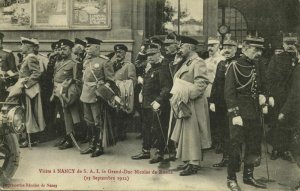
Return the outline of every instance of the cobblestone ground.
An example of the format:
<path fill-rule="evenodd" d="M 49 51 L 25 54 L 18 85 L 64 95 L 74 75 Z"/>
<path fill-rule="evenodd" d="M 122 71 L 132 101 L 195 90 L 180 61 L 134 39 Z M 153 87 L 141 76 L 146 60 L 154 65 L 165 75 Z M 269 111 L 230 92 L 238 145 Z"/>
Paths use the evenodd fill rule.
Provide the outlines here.
<path fill-rule="evenodd" d="M 89 155 L 82 155 L 74 148 L 62 151 L 53 147 L 54 141 L 44 143 L 31 149 L 21 149 L 21 158 L 20 165 L 12 181 L 4 188 L 12 190 L 202 190 L 217 191 L 228 190 L 226 186 L 226 168 L 213 168 L 212 164 L 222 159 L 220 154 L 215 154 L 213 150 L 205 152 L 204 160 L 202 164 L 202 168 L 196 175 L 185 177 L 180 177 L 178 172 L 170 170 L 176 168 L 180 161 L 171 162 L 169 169 L 159 171 L 157 164 L 149 164 L 147 160 L 131 160 L 131 156 L 137 154 L 141 149 L 141 141 L 135 138 L 136 134 L 129 134 L 127 141 L 119 142 L 116 146 L 105 149 L 105 155 L 95 158 L 90 158 Z M 279 159 L 275 161 L 269 161 L 270 177 L 273 182 L 268 183 L 268 190 L 273 191 L 281 190 L 285 191 L 292 190 L 292 186 L 296 184 L 300 179 L 300 170 L 295 163 L 293 164 Z M 255 177 L 259 179 L 264 179 L 267 177 L 265 160 L 263 157 L 262 165 L 255 170 Z M 242 190 L 258 190 L 242 183 L 242 176 L 240 172 L 237 177 Z"/>

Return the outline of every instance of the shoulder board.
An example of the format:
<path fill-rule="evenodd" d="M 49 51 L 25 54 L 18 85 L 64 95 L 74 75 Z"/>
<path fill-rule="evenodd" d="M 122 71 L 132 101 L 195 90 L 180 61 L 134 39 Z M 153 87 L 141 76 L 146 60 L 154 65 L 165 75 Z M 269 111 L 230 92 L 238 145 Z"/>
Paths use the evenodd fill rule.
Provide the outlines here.
<path fill-rule="evenodd" d="M 102 55 L 101 55 L 98 57 L 108 60 L 110 59 L 106 56 Z"/>
<path fill-rule="evenodd" d="M 6 49 L 2 49 L 3 51 L 8 53 L 12 53 L 12 50 Z"/>
<path fill-rule="evenodd" d="M 38 54 L 38 55 L 44 57 L 48 57 L 46 55 L 39 53 Z"/>

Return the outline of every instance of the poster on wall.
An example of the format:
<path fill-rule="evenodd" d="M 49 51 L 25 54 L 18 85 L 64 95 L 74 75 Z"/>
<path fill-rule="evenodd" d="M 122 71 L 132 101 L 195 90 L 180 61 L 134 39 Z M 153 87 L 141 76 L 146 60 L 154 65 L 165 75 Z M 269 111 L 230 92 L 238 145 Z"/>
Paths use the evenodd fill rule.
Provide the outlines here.
<path fill-rule="evenodd" d="M 30 27 L 31 17 L 31 0 L 21 0 L 15 1 L 9 0 L 11 1 L 5 0 L 1 0 L 0 3 L 0 28 L 3 29 L 27 29 Z"/>
<path fill-rule="evenodd" d="M 81 26 L 93 27 L 99 28 L 108 27 L 110 19 L 109 14 L 110 9 L 109 8 L 109 0 L 74 0 L 73 3 L 72 26 L 76 27 Z"/>
<path fill-rule="evenodd" d="M 46 0 L 35 0 L 34 3 L 34 11 L 35 9 L 34 16 L 34 23 L 36 26 L 40 25 L 53 27 L 54 26 L 66 26 L 68 25 L 67 4 L 67 0 L 50 0 L 52 1 Z"/>

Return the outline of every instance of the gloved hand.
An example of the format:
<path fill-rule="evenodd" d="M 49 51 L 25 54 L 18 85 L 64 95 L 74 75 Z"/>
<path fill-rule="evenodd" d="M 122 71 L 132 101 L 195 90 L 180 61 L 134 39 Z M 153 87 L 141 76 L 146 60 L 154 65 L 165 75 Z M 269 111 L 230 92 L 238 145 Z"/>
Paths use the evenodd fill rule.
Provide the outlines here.
<path fill-rule="evenodd" d="M 284 120 L 285 117 L 283 113 L 280 113 L 278 116 L 278 120 L 280 121 Z"/>
<path fill-rule="evenodd" d="M 232 121 L 233 125 L 236 125 L 243 126 L 243 121 L 241 117 L 242 116 L 235 116 L 237 117 L 233 117 Z"/>
<path fill-rule="evenodd" d="M 263 114 L 268 114 L 268 106 L 264 106 L 262 109 Z"/>
<path fill-rule="evenodd" d="M 142 90 L 139 94 L 139 103 L 142 103 L 143 101 L 143 99 Z"/>
<path fill-rule="evenodd" d="M 143 84 L 143 79 L 140 75 L 138 78 L 138 84 Z"/>
<path fill-rule="evenodd" d="M 259 105 L 264 105 L 266 102 L 266 97 L 264 95 L 260 94 L 259 97 Z"/>
<path fill-rule="evenodd" d="M 212 112 L 215 112 L 215 104 L 214 103 L 210 103 L 210 107 L 209 107 Z"/>
<path fill-rule="evenodd" d="M 151 103 L 151 105 L 153 109 L 154 110 L 158 110 L 160 108 L 160 104 L 158 102 L 154 101 Z"/>
<path fill-rule="evenodd" d="M 269 105 L 272 107 L 274 107 L 275 103 L 275 101 L 273 97 L 269 97 Z"/>

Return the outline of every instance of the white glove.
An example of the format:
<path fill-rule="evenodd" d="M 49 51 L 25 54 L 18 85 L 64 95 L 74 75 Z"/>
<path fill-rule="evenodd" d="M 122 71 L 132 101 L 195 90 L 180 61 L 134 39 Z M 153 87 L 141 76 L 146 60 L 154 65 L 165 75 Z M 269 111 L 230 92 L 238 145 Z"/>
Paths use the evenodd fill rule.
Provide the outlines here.
<path fill-rule="evenodd" d="M 266 97 L 264 95 L 260 94 L 259 97 L 259 105 L 264 105 L 266 102 Z"/>
<path fill-rule="evenodd" d="M 158 102 L 154 101 L 151 103 L 151 105 L 154 110 L 158 110 L 160 108 L 160 104 Z"/>
<path fill-rule="evenodd" d="M 263 114 L 268 114 L 268 106 L 264 106 L 262 109 Z"/>
<path fill-rule="evenodd" d="M 139 103 L 142 103 L 143 101 L 143 99 L 142 90 L 139 94 Z"/>
<path fill-rule="evenodd" d="M 237 117 L 233 117 L 232 121 L 233 125 L 236 125 L 243 126 L 243 121 L 241 117 L 239 116 L 235 116 Z"/>
<path fill-rule="evenodd" d="M 280 113 L 278 116 L 278 120 L 280 121 L 284 120 L 285 117 L 283 113 Z"/>
<path fill-rule="evenodd" d="M 138 78 L 138 84 L 143 84 L 143 79 L 140 75 Z"/>
<path fill-rule="evenodd" d="M 209 107 L 212 112 L 215 112 L 215 104 L 214 103 L 210 103 L 210 107 Z"/>
<path fill-rule="evenodd" d="M 269 97 L 269 105 L 272 107 L 274 107 L 275 103 L 275 101 L 273 97 Z"/>

